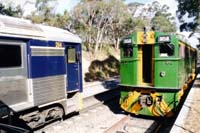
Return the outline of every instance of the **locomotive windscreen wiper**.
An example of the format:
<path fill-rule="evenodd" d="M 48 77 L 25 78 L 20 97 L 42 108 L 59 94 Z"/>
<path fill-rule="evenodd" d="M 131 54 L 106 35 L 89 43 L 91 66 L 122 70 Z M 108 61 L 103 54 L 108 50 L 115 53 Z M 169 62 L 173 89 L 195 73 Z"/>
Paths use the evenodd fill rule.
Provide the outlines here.
<path fill-rule="evenodd" d="M 172 45 L 168 43 L 164 45 L 168 46 L 166 48 L 168 55 L 173 55 L 174 49 L 173 45 Z"/>
<path fill-rule="evenodd" d="M 173 51 L 174 48 L 172 47 L 174 46 L 168 43 L 166 44 L 171 51 Z"/>

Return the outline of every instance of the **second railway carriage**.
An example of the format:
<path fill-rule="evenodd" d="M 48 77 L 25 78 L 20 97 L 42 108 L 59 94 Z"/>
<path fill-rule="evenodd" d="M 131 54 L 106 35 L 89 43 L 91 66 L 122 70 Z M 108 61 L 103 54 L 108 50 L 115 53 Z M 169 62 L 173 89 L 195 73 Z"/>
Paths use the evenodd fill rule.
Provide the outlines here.
<path fill-rule="evenodd" d="M 126 111 L 131 113 L 144 115 L 151 116 L 171 116 L 176 109 L 184 92 L 188 87 L 189 84 L 194 80 L 196 72 L 196 66 L 197 50 L 189 45 L 185 42 L 179 39 L 179 37 L 175 34 L 168 34 L 163 32 L 145 31 L 143 32 L 136 32 L 129 36 L 122 39 L 120 48 L 121 54 L 120 77 L 120 85 L 121 91 L 120 104 L 122 109 Z"/>
<path fill-rule="evenodd" d="M 68 31 L 53 27 L 34 24 L 27 20 L 9 17 L 0 15 L 0 101 L 5 104 L 21 119 L 27 122 L 30 127 L 34 128 L 55 118 L 60 118 L 64 115 L 73 111 L 77 111 L 81 108 L 82 102 L 81 96 L 82 88 L 82 78 L 81 45 L 81 39 Z"/>

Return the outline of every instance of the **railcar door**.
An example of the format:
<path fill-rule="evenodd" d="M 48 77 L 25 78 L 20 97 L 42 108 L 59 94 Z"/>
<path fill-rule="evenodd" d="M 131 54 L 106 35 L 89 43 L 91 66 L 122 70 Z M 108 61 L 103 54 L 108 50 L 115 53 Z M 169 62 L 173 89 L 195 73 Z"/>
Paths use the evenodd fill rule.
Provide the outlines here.
<path fill-rule="evenodd" d="M 67 66 L 66 64 L 67 70 L 67 92 L 72 92 L 77 91 L 81 89 L 80 86 L 80 62 L 81 58 L 79 48 L 78 50 L 78 45 L 67 45 L 65 50 L 66 56 L 66 60 Z"/>

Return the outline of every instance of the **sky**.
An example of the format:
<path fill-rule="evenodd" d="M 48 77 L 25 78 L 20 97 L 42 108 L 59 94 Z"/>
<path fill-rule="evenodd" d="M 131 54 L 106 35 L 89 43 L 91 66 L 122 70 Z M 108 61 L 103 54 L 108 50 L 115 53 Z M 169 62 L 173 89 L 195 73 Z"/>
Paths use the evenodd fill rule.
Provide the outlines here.
<path fill-rule="evenodd" d="M 22 9 L 25 11 L 24 15 L 28 15 L 29 14 L 33 11 L 35 10 L 35 9 L 34 5 L 36 0 L 0 0 L 0 3 L 10 3 L 14 5 L 14 6 L 19 5 L 21 5 Z M 69 11 L 70 12 L 77 3 L 81 1 L 79 0 L 57 0 L 56 13 L 60 13 L 63 14 L 65 10 Z M 169 11 L 176 19 L 177 24 L 178 22 L 177 17 L 176 17 L 176 13 L 178 2 L 177 4 L 176 0 L 157 0 L 161 5 L 163 5 L 165 4 L 169 6 L 170 7 Z M 126 0 L 125 1 L 125 3 L 136 2 L 144 3 L 145 4 L 149 4 L 153 2 L 154 1 L 156 0 Z"/>
<path fill-rule="evenodd" d="M 14 5 L 14 6 L 17 5 L 21 5 L 22 9 L 25 11 L 24 15 L 30 14 L 31 12 L 35 10 L 35 9 L 34 5 L 36 0 L 0 0 L 0 3 L 4 3 Z M 56 12 L 59 13 L 63 14 L 65 10 L 71 11 L 70 10 L 81 0 L 57 0 Z"/>
<path fill-rule="evenodd" d="M 30 14 L 34 9 L 35 11 L 34 4 L 36 0 L 0 0 L 0 3 L 11 3 L 15 5 L 21 5 L 22 7 L 25 11 L 25 15 Z M 58 4 L 56 8 L 56 12 L 61 14 L 66 10 L 70 11 L 79 1 L 80 3 L 80 0 L 57 0 Z M 159 2 L 159 3 L 168 5 L 170 7 L 170 11 L 174 16 L 175 14 L 175 12 L 177 8 L 177 2 L 174 1 L 176 0 L 158 0 Z M 125 3 L 135 2 L 146 3 L 150 3 L 154 1 L 155 0 L 126 0 Z"/>

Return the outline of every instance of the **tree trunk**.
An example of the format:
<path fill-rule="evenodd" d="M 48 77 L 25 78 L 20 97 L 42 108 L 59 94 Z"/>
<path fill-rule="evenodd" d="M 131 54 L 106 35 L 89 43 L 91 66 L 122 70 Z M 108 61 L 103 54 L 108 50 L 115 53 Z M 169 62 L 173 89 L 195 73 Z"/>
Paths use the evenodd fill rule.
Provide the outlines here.
<path fill-rule="evenodd" d="M 100 48 L 100 52 L 102 49 L 103 45 L 102 40 L 104 28 L 103 27 L 99 38 Z"/>
<path fill-rule="evenodd" d="M 98 30 L 96 39 L 95 48 L 95 54 L 97 52 L 100 47 L 100 45 L 102 41 L 101 42 L 103 35 L 104 31 L 104 27 L 100 28 L 102 29 L 98 28 Z"/>
<path fill-rule="evenodd" d="M 98 30 L 96 39 L 95 48 L 94 52 L 96 53 L 98 50 L 99 46 L 99 42 L 100 30 Z"/>
<path fill-rule="evenodd" d="M 113 40 L 115 40 L 114 45 L 115 50 L 117 50 L 119 47 L 119 37 L 118 37 Z"/>
<path fill-rule="evenodd" d="M 120 43 L 120 38 L 118 36 L 117 41 L 116 48 L 118 51 Z"/>

